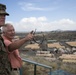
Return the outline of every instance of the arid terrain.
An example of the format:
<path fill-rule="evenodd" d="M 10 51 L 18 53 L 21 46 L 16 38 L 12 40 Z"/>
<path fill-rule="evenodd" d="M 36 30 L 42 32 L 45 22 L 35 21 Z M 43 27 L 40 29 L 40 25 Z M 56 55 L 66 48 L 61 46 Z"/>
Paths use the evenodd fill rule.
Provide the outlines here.
<path fill-rule="evenodd" d="M 39 32 L 35 34 L 35 41 L 33 40 L 34 41 L 30 41 L 24 44 L 20 49 L 20 53 L 22 58 L 25 58 L 39 63 L 44 64 L 45 64 L 52 67 L 52 70 L 61 69 L 65 70 L 73 74 L 76 74 L 76 31 L 62 31 L 64 32 L 60 31 L 56 32 L 55 31 L 53 32 L 47 32 L 39 33 Z M 21 33 L 21 36 L 18 32 L 17 36 L 19 39 L 24 37 L 24 35 L 25 34 Z M 42 42 L 46 40 L 46 42 L 47 43 Z M 41 42 L 42 43 L 41 45 L 43 46 L 40 46 L 40 44 Z M 46 43 L 48 45 L 45 47 Z M 39 68 L 38 71 L 39 73 Z M 27 36 L 27 33 L 26 34 Z M 45 48 L 45 51 L 44 49 Z"/>

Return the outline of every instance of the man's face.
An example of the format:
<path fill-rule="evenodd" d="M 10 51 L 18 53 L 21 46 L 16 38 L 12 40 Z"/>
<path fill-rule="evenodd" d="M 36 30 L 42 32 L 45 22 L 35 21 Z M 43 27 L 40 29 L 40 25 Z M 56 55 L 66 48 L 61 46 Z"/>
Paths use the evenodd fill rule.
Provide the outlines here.
<path fill-rule="evenodd" d="M 15 30 L 13 26 L 8 26 L 6 32 L 5 31 L 5 36 L 9 39 L 13 39 L 15 35 Z"/>
<path fill-rule="evenodd" d="M 0 14 L 0 27 L 4 25 L 5 23 L 5 16 L 7 15 L 2 14 L 4 15 Z"/>

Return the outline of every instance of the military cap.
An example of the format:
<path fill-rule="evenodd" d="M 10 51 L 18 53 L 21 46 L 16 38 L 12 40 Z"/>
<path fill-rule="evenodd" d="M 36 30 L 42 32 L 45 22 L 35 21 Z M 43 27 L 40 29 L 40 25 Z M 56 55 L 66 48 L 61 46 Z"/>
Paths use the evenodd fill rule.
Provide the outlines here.
<path fill-rule="evenodd" d="M 6 5 L 2 4 L 0 4 L 0 15 L 4 14 L 5 15 L 9 16 L 9 15 L 6 11 Z"/>

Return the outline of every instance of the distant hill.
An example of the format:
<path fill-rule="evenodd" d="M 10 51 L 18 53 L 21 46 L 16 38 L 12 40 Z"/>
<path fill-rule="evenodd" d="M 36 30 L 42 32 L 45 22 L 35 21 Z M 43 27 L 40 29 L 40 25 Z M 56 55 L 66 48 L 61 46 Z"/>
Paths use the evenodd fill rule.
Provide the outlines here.
<path fill-rule="evenodd" d="M 76 31 L 53 31 L 49 33 L 48 32 L 48 37 L 49 39 L 58 40 L 65 40 L 72 41 L 76 40 Z"/>
<path fill-rule="evenodd" d="M 38 40 L 42 38 L 43 38 L 43 34 L 45 38 L 46 36 L 46 39 L 53 40 L 59 40 L 57 41 L 61 40 L 65 40 L 66 42 L 66 40 L 71 41 L 75 41 L 76 39 L 76 31 L 52 31 L 48 32 L 36 32 L 36 39 Z M 21 38 L 25 36 L 26 35 L 28 34 L 26 33 L 17 33 L 15 34 L 21 37 Z"/>

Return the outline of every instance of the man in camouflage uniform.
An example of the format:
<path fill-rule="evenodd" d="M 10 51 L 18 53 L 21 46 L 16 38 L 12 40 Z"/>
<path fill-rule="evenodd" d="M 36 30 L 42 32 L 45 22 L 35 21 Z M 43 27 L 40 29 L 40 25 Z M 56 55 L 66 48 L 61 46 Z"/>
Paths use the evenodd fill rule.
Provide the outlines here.
<path fill-rule="evenodd" d="M 0 75 L 10 75 L 11 69 L 10 64 L 8 58 L 8 54 L 5 48 L 5 46 L 3 42 L 3 38 L 1 36 L 1 28 L 0 31 Z M 0 29 L 4 24 L 5 26 L 5 16 L 8 15 L 10 15 L 5 11 L 6 9 L 6 5 L 2 4 L 0 4 Z"/>

